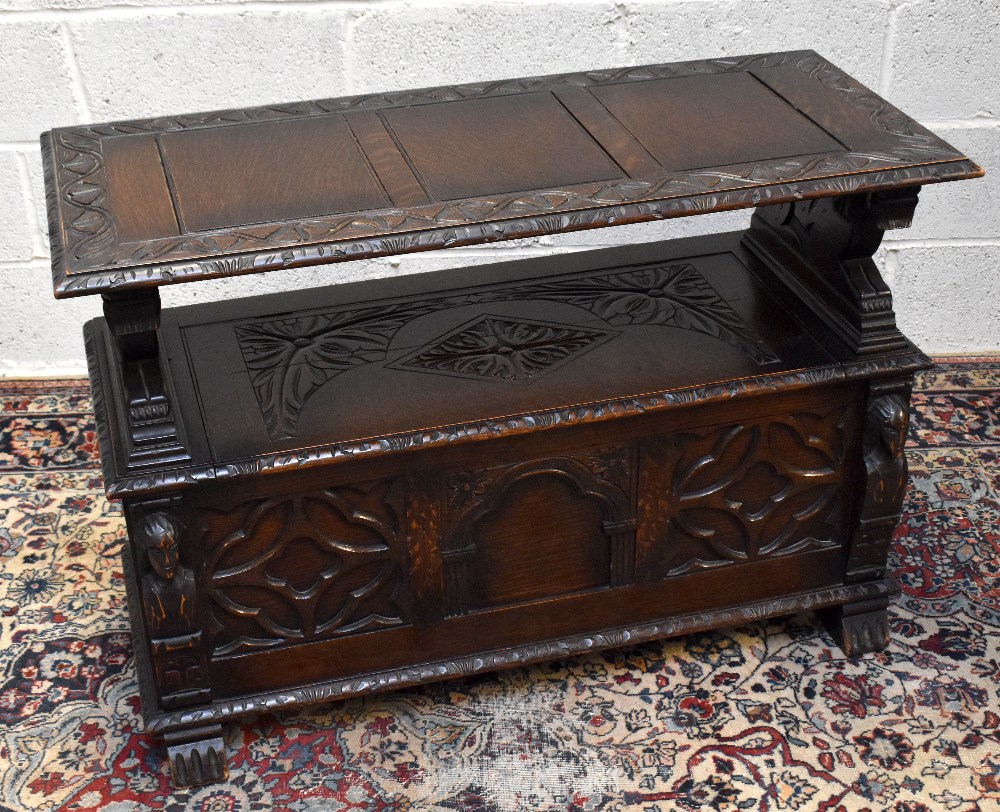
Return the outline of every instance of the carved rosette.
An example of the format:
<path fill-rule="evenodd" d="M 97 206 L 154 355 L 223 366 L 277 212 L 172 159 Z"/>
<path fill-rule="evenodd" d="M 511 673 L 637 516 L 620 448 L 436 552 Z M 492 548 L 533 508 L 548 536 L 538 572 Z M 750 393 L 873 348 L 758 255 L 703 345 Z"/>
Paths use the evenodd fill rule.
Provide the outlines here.
<path fill-rule="evenodd" d="M 180 543 L 181 527 L 174 512 L 168 508 L 139 514 L 134 520 L 134 544 L 142 554 L 140 558 L 140 582 L 142 605 L 156 683 L 161 707 L 168 709 L 197 705 L 210 701 L 211 692 L 201 630 L 198 626 L 197 607 L 197 587 L 193 571 L 181 560 Z"/>
<path fill-rule="evenodd" d="M 831 412 L 820 414 L 806 412 L 676 434 L 654 441 L 644 449 L 640 487 L 643 513 L 639 543 L 648 577 L 675 577 L 691 572 L 836 546 L 844 526 L 843 471 L 848 414 Z"/>
<path fill-rule="evenodd" d="M 617 335 L 608 331 L 574 325 L 517 318 L 484 315 L 435 340 L 392 365 L 396 368 L 483 379 L 527 383 Z"/>
<path fill-rule="evenodd" d="M 378 482 L 356 487 L 331 489 L 283 499 L 258 499 L 225 511 L 203 510 L 199 544 L 208 551 L 201 583 L 210 608 L 212 657 L 387 628 L 411 622 L 407 552 L 400 531 L 403 513 L 401 488 L 394 482 Z"/>

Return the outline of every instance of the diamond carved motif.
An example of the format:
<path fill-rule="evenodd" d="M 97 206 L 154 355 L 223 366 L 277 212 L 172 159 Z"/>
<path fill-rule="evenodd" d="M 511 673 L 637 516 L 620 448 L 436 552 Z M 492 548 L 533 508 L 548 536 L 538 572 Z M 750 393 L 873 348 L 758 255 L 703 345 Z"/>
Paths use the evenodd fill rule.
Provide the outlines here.
<path fill-rule="evenodd" d="M 391 365 L 400 369 L 520 383 L 528 383 L 618 335 L 616 332 L 556 323 L 496 316 L 487 314 L 476 318 L 442 336 Z"/>

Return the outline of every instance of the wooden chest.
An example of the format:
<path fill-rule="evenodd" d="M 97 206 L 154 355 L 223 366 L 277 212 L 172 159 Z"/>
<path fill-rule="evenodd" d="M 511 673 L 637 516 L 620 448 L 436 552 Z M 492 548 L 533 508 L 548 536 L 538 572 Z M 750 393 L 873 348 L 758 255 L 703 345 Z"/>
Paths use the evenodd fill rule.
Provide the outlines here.
<path fill-rule="evenodd" d="M 106 317 L 86 325 L 86 341 L 108 495 L 124 501 L 130 539 L 125 564 L 146 724 L 164 739 L 178 784 L 209 783 L 226 774 L 220 725 L 237 716 L 419 683 L 815 608 L 848 654 L 872 651 L 887 643 L 886 606 L 895 589 L 884 569 L 907 478 L 903 447 L 912 374 L 929 363 L 896 329 L 889 292 L 871 259 L 886 229 L 909 225 L 920 184 L 981 175 L 976 165 L 810 51 L 426 90 L 58 130 L 43 137 L 57 296 L 102 294 Z M 751 206 L 758 207 L 748 232 L 626 246 L 159 311 L 158 285 Z"/>

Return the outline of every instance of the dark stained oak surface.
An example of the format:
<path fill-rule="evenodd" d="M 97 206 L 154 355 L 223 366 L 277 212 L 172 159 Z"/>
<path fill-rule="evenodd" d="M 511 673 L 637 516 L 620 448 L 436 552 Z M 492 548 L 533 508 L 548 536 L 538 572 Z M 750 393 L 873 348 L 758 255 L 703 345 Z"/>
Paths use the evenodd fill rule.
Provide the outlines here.
<path fill-rule="evenodd" d="M 666 171 L 678 171 L 753 162 L 805 154 L 839 152 L 844 147 L 804 115 L 797 115 L 781 97 L 748 72 L 661 80 L 595 88 L 593 94 L 648 150 Z M 691 138 L 693 131 L 709 137 Z"/>
<path fill-rule="evenodd" d="M 206 129 L 162 134 L 159 139 L 166 170 L 171 178 L 178 217 L 188 233 L 386 206 L 390 203 L 343 118 L 333 117 L 240 125 L 216 131 Z M 161 236 L 151 228 L 142 238 L 151 239 Z M 290 164 L 290 154 L 297 158 Z"/>
<path fill-rule="evenodd" d="M 43 136 L 56 296 L 82 295 L 115 287 L 146 286 L 496 240 L 976 176 L 982 172 L 965 157 L 813 52 L 805 51 L 514 80 L 53 130 Z"/>
<path fill-rule="evenodd" d="M 283 468 L 334 457 L 379 456 L 404 447 L 488 436 L 494 426 L 507 426 L 514 432 L 632 413 L 640 414 L 690 402 L 805 385 L 810 379 L 843 380 L 845 355 L 823 325 L 794 303 L 776 299 L 757 260 L 740 245 L 740 233 L 626 247 L 395 278 L 164 310 L 161 332 L 162 352 L 177 393 L 176 406 L 192 460 L 168 465 L 180 478 L 237 475 L 262 468 Z M 144 490 L 143 480 L 104 453 L 109 489 Z"/>

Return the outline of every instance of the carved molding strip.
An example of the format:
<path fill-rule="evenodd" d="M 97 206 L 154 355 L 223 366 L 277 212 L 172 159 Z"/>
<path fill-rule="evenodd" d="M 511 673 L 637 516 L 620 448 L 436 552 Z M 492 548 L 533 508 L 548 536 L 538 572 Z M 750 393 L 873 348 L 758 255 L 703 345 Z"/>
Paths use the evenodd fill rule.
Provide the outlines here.
<path fill-rule="evenodd" d="M 103 345 L 106 333 L 98 330 L 93 321 L 84 324 L 83 331 L 85 355 L 87 363 L 93 411 L 100 455 L 101 470 L 105 483 L 112 483 L 115 475 L 115 451 L 109 419 L 110 411 L 108 407 L 109 403 L 114 401 L 113 397 L 106 397 L 106 388 L 110 388 L 110 381 L 106 381 L 102 360 L 105 356 Z"/>
<path fill-rule="evenodd" d="M 961 154 L 814 53 L 807 51 L 573 74 L 378 95 L 57 130 L 53 150 L 66 241 L 64 261 L 53 265 L 59 295 L 80 295 L 108 287 L 167 284 L 180 281 L 322 263 L 461 244 L 473 244 L 578 229 L 870 189 L 977 175 L 981 171 Z M 899 140 L 891 154 L 852 153 L 830 156 L 799 156 L 748 164 L 733 168 L 679 172 L 652 179 L 583 184 L 519 195 L 510 194 L 347 216 L 318 217 L 293 223 L 275 223 L 145 242 L 140 245 L 118 244 L 108 210 L 99 139 L 120 134 L 165 132 L 200 127 L 320 115 L 347 110 L 511 94 L 567 85 L 586 87 L 617 82 L 739 71 L 789 65 L 826 85 Z"/>
<path fill-rule="evenodd" d="M 207 707 L 159 715 L 148 722 L 147 731 L 155 733 L 253 714 L 273 712 L 290 707 L 323 702 L 440 680 L 577 655 L 610 648 L 791 614 L 873 598 L 888 598 L 898 594 L 899 588 L 888 580 L 838 587 L 785 598 L 755 603 L 732 609 L 686 615 L 657 622 L 491 652 L 405 669 L 386 671 L 345 680 L 335 680 L 295 690 L 274 692 L 242 700 L 218 701 Z"/>
<path fill-rule="evenodd" d="M 204 481 L 254 476 L 264 472 L 304 469 L 342 459 L 381 455 L 418 447 L 427 447 L 513 435 L 545 428 L 604 420 L 682 407 L 690 404 L 732 399 L 760 392 L 790 391 L 845 380 L 845 368 L 835 364 L 806 370 L 757 376 L 715 384 L 567 407 L 493 420 L 479 421 L 384 437 L 377 440 L 364 440 L 318 446 L 293 452 L 275 453 L 221 465 L 205 465 L 124 477 L 106 484 L 106 493 L 112 498 L 178 489 Z M 869 360 L 864 363 L 864 373 L 849 365 L 851 374 L 884 375 L 927 368 L 927 358 L 921 352 Z"/>
<path fill-rule="evenodd" d="M 662 325 L 707 335 L 737 348 L 762 365 L 780 360 L 760 337 L 714 289 L 695 267 L 688 263 L 651 263 L 622 270 L 574 274 L 539 282 L 516 282 L 495 288 L 474 288 L 434 298 L 373 306 L 353 305 L 340 309 L 240 325 L 234 329 L 266 427 L 272 440 L 295 436 L 302 407 L 317 390 L 350 367 L 384 360 L 397 331 L 415 318 L 454 307 L 520 300 L 549 300 L 584 308 L 613 326 Z M 487 380 L 528 380 L 612 338 L 616 333 L 590 327 L 500 316 L 482 315 L 390 364 L 395 368 L 420 372 L 437 372 Z"/>

